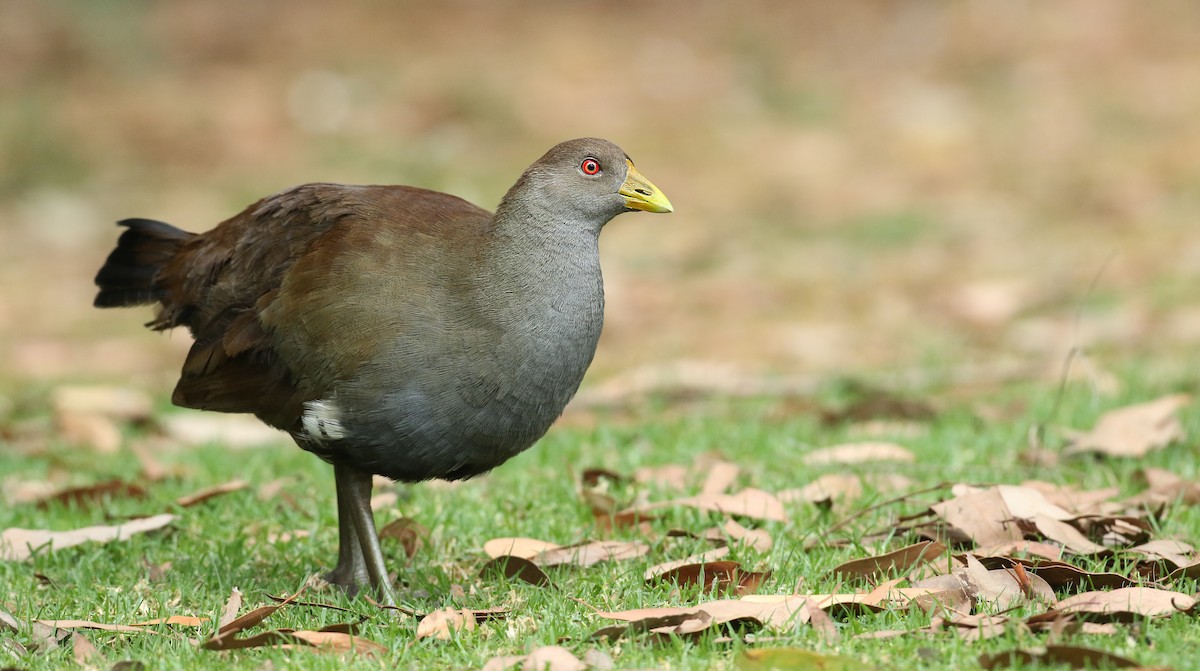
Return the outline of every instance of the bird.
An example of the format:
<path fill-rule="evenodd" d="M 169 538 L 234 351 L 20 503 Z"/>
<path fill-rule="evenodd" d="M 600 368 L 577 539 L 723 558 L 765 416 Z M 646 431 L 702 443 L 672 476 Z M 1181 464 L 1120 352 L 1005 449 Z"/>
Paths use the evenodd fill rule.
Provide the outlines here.
<path fill-rule="evenodd" d="M 227 413 L 252 413 L 266 424 L 288 433 L 297 445 L 333 465 L 338 515 L 338 560 L 325 579 L 353 594 L 370 587 L 385 606 L 397 603 L 369 504 L 375 474 L 401 482 L 463 479 L 483 474 L 535 444 L 548 430 L 576 392 L 596 352 L 604 317 L 604 290 L 597 237 L 608 222 L 624 212 L 672 213 L 670 200 L 639 172 L 623 149 L 604 139 L 582 138 L 559 143 L 528 167 L 501 199 L 494 213 L 452 195 L 410 186 L 308 183 L 265 197 L 204 233 L 192 233 L 160 221 L 133 217 L 116 222 L 125 229 L 95 277 L 97 308 L 157 305 L 150 330 L 188 329 L 193 339 L 171 398 L 177 406 Z"/>

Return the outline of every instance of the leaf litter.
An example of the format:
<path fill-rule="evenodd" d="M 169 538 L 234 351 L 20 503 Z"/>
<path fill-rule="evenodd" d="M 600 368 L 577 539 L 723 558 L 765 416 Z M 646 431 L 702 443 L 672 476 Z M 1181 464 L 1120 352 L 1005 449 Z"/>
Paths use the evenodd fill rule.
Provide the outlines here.
<path fill-rule="evenodd" d="M 776 632 L 811 625 L 828 641 L 839 635 L 831 617 L 919 608 L 934 613 L 929 627 L 911 631 L 871 632 L 871 636 L 928 635 L 950 630 L 971 641 L 991 637 L 1013 627 L 1036 631 L 1067 626 L 1094 633 L 1113 633 L 1112 623 L 1195 613 L 1196 599 L 1159 584 L 1200 574 L 1200 560 L 1191 544 L 1152 537 L 1147 510 L 1200 500 L 1200 485 L 1163 470 L 1143 469 L 1146 491 L 1121 501 L 1115 488 L 1087 491 L 1034 480 L 1021 485 L 953 486 L 945 497 L 878 538 L 917 541 L 873 556 L 844 562 L 829 574 L 839 580 L 865 581 L 871 587 L 863 592 L 754 594 L 770 580 L 771 570 L 752 571 L 728 557 L 731 546 L 766 554 L 773 545 L 768 531 L 742 524 L 787 522 L 786 504 L 826 505 L 836 498 L 852 501 L 876 473 L 826 474 L 816 488 L 773 493 L 749 487 L 729 493 L 742 474 L 736 464 L 714 458 L 703 473 L 679 465 L 640 470 L 630 477 L 597 468 L 584 472 L 584 488 L 651 486 L 661 492 L 686 491 L 689 482 L 700 486 L 696 494 L 649 503 L 640 494 L 631 508 L 617 509 L 618 498 L 603 490 L 594 500 L 612 520 L 621 515 L 634 523 L 620 527 L 646 533 L 657 519 L 648 513 L 670 507 L 688 507 L 723 518 L 721 523 L 698 532 L 668 531 L 715 544 L 711 550 L 654 564 L 643 573 L 646 580 L 699 589 L 702 602 L 692 606 L 595 612 L 599 617 L 622 622 L 596 630 L 594 637 L 668 639 L 717 630 L 753 642 L 755 631 Z M 527 538 L 498 538 L 483 545 L 491 561 L 479 572 L 549 586 L 548 567 L 564 566 L 583 571 L 601 562 L 638 560 L 665 546 L 633 540 L 582 541 L 567 545 Z M 243 595 L 235 589 L 204 649 L 221 650 L 269 645 L 378 655 L 387 648 L 357 636 L 357 624 L 340 624 L 314 631 L 283 629 L 242 636 L 284 606 L 297 605 L 296 597 L 237 616 Z M 1175 412 L 1191 400 L 1179 395 L 1105 414 L 1092 431 L 1076 438 L 1072 450 L 1127 456 L 1162 447 L 1182 437 Z M 0 558 L 22 560 L 47 545 L 54 550 L 87 541 L 110 542 L 169 524 L 175 517 L 166 514 L 113 526 L 61 532 L 9 529 L 0 538 Z M 443 608 L 418 617 L 418 638 L 447 639 L 471 633 L 480 622 L 508 610 Z M 859 465 L 876 461 L 910 462 L 908 450 L 887 442 L 837 445 L 810 458 L 825 465 Z M 36 621 L 44 640 L 63 640 L 51 632 L 80 628 L 139 634 L 156 625 L 203 627 L 204 618 L 176 617 L 121 625 L 79 620 Z M 113 496 L 136 496 L 135 490 L 116 481 L 55 492 L 45 500 L 86 502 Z M 399 540 L 410 557 L 428 537 L 427 529 L 402 517 L 385 536 Z M 177 500 L 181 508 L 248 486 L 231 481 Z M 76 634 L 70 637 L 78 658 L 96 659 L 89 640 Z M 1126 566 L 1123 572 L 1089 570 L 1071 563 L 1075 559 Z M 876 479 L 868 486 L 893 491 L 904 489 L 903 479 Z M 506 658 L 511 666 L 539 659 L 532 654 Z M 1026 611 L 1025 619 L 1008 613 L 1015 608 Z M 912 494 L 881 505 L 911 500 Z"/>

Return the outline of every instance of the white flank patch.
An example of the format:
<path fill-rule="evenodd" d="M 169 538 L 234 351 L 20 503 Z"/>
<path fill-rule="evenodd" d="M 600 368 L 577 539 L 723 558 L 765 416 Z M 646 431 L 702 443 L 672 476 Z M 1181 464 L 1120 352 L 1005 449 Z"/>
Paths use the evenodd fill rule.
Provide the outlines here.
<path fill-rule="evenodd" d="M 346 431 L 341 422 L 341 414 L 339 409 L 332 400 L 319 400 L 304 403 L 305 410 L 302 415 L 302 424 L 307 435 L 312 439 L 319 441 L 339 440 L 346 436 Z"/>

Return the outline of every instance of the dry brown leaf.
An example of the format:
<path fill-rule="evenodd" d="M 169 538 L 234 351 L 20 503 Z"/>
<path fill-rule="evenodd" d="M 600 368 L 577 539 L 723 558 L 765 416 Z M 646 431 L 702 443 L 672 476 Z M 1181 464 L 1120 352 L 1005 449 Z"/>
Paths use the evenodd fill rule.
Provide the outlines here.
<path fill-rule="evenodd" d="M 1107 591 L 1094 591 L 1077 594 L 1062 600 L 1052 612 L 1060 614 L 1067 613 L 1088 617 L 1088 619 L 1103 621 L 1125 621 L 1135 616 L 1142 617 L 1163 617 L 1190 611 L 1196 606 L 1196 599 L 1186 594 L 1147 587 L 1125 587 Z"/>
<path fill-rule="evenodd" d="M 1034 573 L 1046 581 L 1053 589 L 1057 590 L 1067 587 L 1119 588 L 1132 585 L 1133 581 L 1129 578 L 1119 574 L 1108 572 L 1092 572 L 1061 561 L 1032 561 L 1015 558 L 1011 560 L 1020 563 L 1025 566 L 1026 570 Z"/>
<path fill-rule="evenodd" d="M 684 491 L 687 487 L 688 469 L 681 465 L 668 465 L 659 467 L 646 467 L 635 470 L 634 475 L 635 481 L 642 484 L 647 484 L 668 490 Z"/>
<path fill-rule="evenodd" d="M 75 445 L 85 446 L 103 454 L 115 454 L 122 443 L 121 430 L 112 418 L 100 414 L 71 412 L 69 413 L 58 413 L 55 418 L 56 427 L 61 437 L 66 441 Z"/>
<path fill-rule="evenodd" d="M 479 576 L 486 579 L 497 574 L 501 575 L 508 579 L 517 579 L 538 586 L 551 586 L 551 582 L 548 576 L 531 560 L 515 556 L 500 556 L 489 561 L 479 570 Z"/>
<path fill-rule="evenodd" d="M 0 490 L 3 494 L 5 502 L 10 505 L 17 505 L 37 502 L 51 497 L 61 488 L 61 484 L 46 480 L 27 480 L 9 476 L 0 483 Z"/>
<path fill-rule="evenodd" d="M 576 657 L 568 650 L 560 646 L 544 646 L 535 649 L 522 658 L 521 671 L 585 671 L 589 666 Z"/>
<path fill-rule="evenodd" d="M 815 480 L 801 488 L 781 491 L 777 495 L 780 500 L 785 503 L 804 502 L 826 509 L 830 508 L 834 502 L 855 500 L 863 494 L 863 482 L 861 477 L 855 474 L 843 473 L 828 473 L 820 476 Z"/>
<path fill-rule="evenodd" d="M 1196 551 L 1192 545 L 1180 541 L 1164 539 L 1158 539 L 1128 548 L 1125 552 L 1133 554 L 1142 554 L 1147 561 L 1166 563 L 1168 569 L 1173 570 L 1190 565 L 1197 560 Z"/>
<path fill-rule="evenodd" d="M 1071 669 L 1098 668 L 1126 668 L 1139 666 L 1136 662 L 1104 651 L 1076 646 L 1058 645 L 1049 645 L 1041 648 L 1018 649 L 980 656 L 979 662 L 983 669 L 998 669 L 1019 666 L 1023 668 L 1034 665 L 1070 665 Z"/>
<path fill-rule="evenodd" d="M 483 550 L 489 557 L 494 558 L 505 556 L 514 556 L 527 559 L 531 559 L 541 553 L 563 547 L 554 543 L 530 538 L 518 537 L 494 538 L 484 543 Z"/>
<path fill-rule="evenodd" d="M 55 551 L 87 542 L 105 543 L 126 539 L 132 535 L 162 528 L 176 519 L 175 515 L 161 514 L 155 516 L 133 520 L 117 525 L 99 525 L 64 531 L 56 531 L 9 528 L 0 533 L 0 560 L 21 561 L 40 551 Z"/>
<path fill-rule="evenodd" d="M 54 390 L 51 400 L 55 413 L 95 414 L 126 421 L 139 421 L 151 418 L 153 404 L 152 399 L 144 392 L 127 387 L 98 386 L 62 386 Z"/>
<path fill-rule="evenodd" d="M 723 494 L 734 484 L 741 469 L 736 464 L 726 461 L 718 460 L 712 463 L 701 490 L 701 495 Z"/>
<path fill-rule="evenodd" d="M 430 534 L 430 530 L 411 518 L 401 517 L 385 525 L 378 533 L 380 539 L 393 539 L 399 541 L 405 552 L 406 556 L 410 559 L 423 547 Z"/>
<path fill-rule="evenodd" d="M 241 449 L 280 444 L 287 442 L 287 434 L 268 426 L 248 415 L 206 413 L 181 411 L 166 416 L 160 419 L 167 434 L 172 438 L 186 445 L 195 446 L 210 444 L 217 444 L 230 449 Z"/>
<path fill-rule="evenodd" d="M 201 627 L 209 618 L 190 616 L 173 615 L 165 618 L 160 618 L 134 623 L 129 626 L 142 627 L 160 625 L 165 624 L 188 627 Z"/>
<path fill-rule="evenodd" d="M 808 465 L 857 464 L 886 462 L 895 462 L 910 463 L 915 462 L 915 455 L 909 450 L 895 443 L 881 442 L 861 442 L 842 444 L 815 450 L 806 454 L 802 460 Z"/>
<path fill-rule="evenodd" d="M 1105 513 L 1115 512 L 1109 509 L 1114 506 L 1113 499 L 1121 493 L 1119 487 L 1110 487 L 1097 490 L 1080 490 L 1072 486 L 1035 480 L 1024 481 L 1021 486 L 1037 490 L 1051 503 L 1058 506 L 1074 515 Z"/>
<path fill-rule="evenodd" d="M 1184 394 L 1176 394 L 1159 398 L 1155 400 L 1114 409 L 1102 415 L 1091 430 L 1074 436 L 1071 444 L 1065 451 L 1069 454 L 1092 452 L 1114 457 L 1138 457 L 1177 441 L 1182 440 L 1185 434 L 1177 412 L 1192 402 L 1191 396 Z"/>
<path fill-rule="evenodd" d="M 610 612 L 598 611 L 597 615 L 604 618 L 620 620 L 630 624 L 614 627 L 607 627 L 595 633 L 595 637 L 618 638 L 626 634 L 644 632 L 668 634 L 693 634 L 706 629 L 715 624 L 738 621 L 753 621 L 769 629 L 781 630 L 807 623 L 810 617 L 811 609 L 808 598 L 803 596 L 789 596 L 767 601 L 754 601 L 749 598 L 713 601 L 686 608 L 649 608 Z"/>
<path fill-rule="evenodd" d="M 1042 492 L 1035 488 L 1011 485 L 998 485 L 993 487 L 999 494 L 1011 516 L 1018 519 L 1031 519 L 1040 516 L 1058 520 L 1065 520 L 1070 519 L 1075 516 L 1065 509 L 1050 502 Z"/>
<path fill-rule="evenodd" d="M 681 560 L 658 565 L 647 570 L 644 575 L 648 582 L 665 582 L 685 586 L 699 586 L 706 592 L 716 587 L 723 589 L 734 587 L 737 594 L 741 596 L 754 593 L 765 579 L 769 577 L 769 573 L 744 571 L 739 562 L 716 560 L 705 558 L 699 561 Z M 718 548 L 715 552 L 726 548 Z"/>
<path fill-rule="evenodd" d="M 226 650 L 265 647 L 280 647 L 286 649 L 297 647 L 313 648 L 318 651 L 335 653 L 358 652 L 369 655 L 378 655 L 386 652 L 387 648 L 375 642 L 340 631 L 273 630 L 243 638 L 234 637 L 214 638 L 205 642 L 201 647 L 210 650 Z"/>
<path fill-rule="evenodd" d="M 732 540 L 762 553 L 768 552 L 773 545 L 773 541 L 769 533 L 762 529 L 751 529 L 744 526 L 732 519 L 727 519 L 717 531 L 726 534 Z"/>
<path fill-rule="evenodd" d="M 989 488 L 982 491 L 972 492 L 934 504 L 930 508 L 936 515 L 955 528 L 977 545 L 988 546 L 1009 542 L 1023 540 L 1023 534 L 1009 511 L 1002 495 L 997 488 Z"/>
<path fill-rule="evenodd" d="M 90 629 L 120 633 L 156 633 L 152 630 L 149 630 L 142 626 L 116 624 L 77 619 L 63 619 L 59 620 L 37 620 L 37 622 L 53 629 L 65 630 L 84 629 Z"/>
<path fill-rule="evenodd" d="M 680 559 L 658 564 L 647 569 L 644 573 L 644 580 L 651 581 L 660 577 L 684 566 L 715 562 L 722 559 L 728 555 L 730 551 L 728 547 L 719 547 L 712 550 Z"/>
<path fill-rule="evenodd" d="M 973 555 L 966 555 L 967 566 L 955 572 L 962 576 L 968 593 L 978 602 L 988 603 L 995 611 L 1003 611 L 1033 599 L 1047 605 L 1052 605 L 1058 602 L 1053 590 L 1045 580 L 1035 574 L 1026 573 L 1020 565 L 1018 570 L 1002 569 L 987 570 Z"/>
<path fill-rule="evenodd" d="M 846 579 L 868 579 L 886 576 L 895 573 L 904 573 L 919 565 L 937 560 L 943 557 L 947 551 L 947 547 L 935 541 L 924 541 L 880 555 L 848 561 L 832 569 L 830 575 Z"/>
<path fill-rule="evenodd" d="M 51 503 L 80 506 L 106 499 L 120 498 L 143 499 L 147 494 L 143 487 L 118 479 L 114 479 L 90 485 L 69 488 L 55 492 L 37 501 L 37 508 L 44 509 Z"/>
<path fill-rule="evenodd" d="M 1065 522 L 1044 516 L 1039 514 L 1031 520 L 1038 533 L 1046 538 L 1062 545 L 1066 552 L 1076 555 L 1095 555 L 1109 552 L 1107 548 L 1092 542 L 1075 527 Z"/>
<path fill-rule="evenodd" d="M 292 595 L 280 601 L 275 605 L 262 606 L 232 620 L 219 627 L 217 633 L 208 642 L 220 645 L 219 639 L 229 638 L 251 627 L 258 625 L 280 609 L 294 603 L 306 589 L 302 588 Z"/>
<path fill-rule="evenodd" d="M 538 554 L 531 558 L 534 563 L 542 567 L 556 566 L 569 564 L 579 567 L 587 567 L 605 561 L 619 561 L 637 558 L 649 553 L 650 548 L 647 544 L 639 542 L 608 540 L 601 540 L 549 549 Z"/>
<path fill-rule="evenodd" d="M 104 657 L 90 641 L 84 636 L 76 632 L 71 635 L 73 657 L 77 664 L 86 667 L 93 666 L 97 666 L 104 663 Z"/>
<path fill-rule="evenodd" d="M 457 631 L 473 631 L 476 627 L 477 621 L 473 612 L 468 609 L 443 608 L 429 613 L 422 618 L 418 624 L 416 631 L 416 639 L 433 638 L 440 640 L 448 640 Z"/>
<path fill-rule="evenodd" d="M 134 455 L 141 467 L 141 474 L 143 479 L 150 482 L 159 482 L 170 476 L 177 474 L 175 469 L 169 468 L 163 465 L 156 456 L 156 452 L 160 451 L 158 444 L 163 441 L 159 439 L 143 439 L 131 440 L 128 445 L 129 449 Z"/>
<path fill-rule="evenodd" d="M 984 640 L 1005 634 L 1013 628 L 1028 629 L 1023 623 L 1001 615 L 976 615 L 958 612 L 951 612 L 946 616 L 935 616 L 932 620 L 930 626 L 923 631 L 930 633 L 946 630 L 952 631 L 966 641 L 975 641 Z"/>
<path fill-rule="evenodd" d="M 244 489 L 249 486 L 246 481 L 238 479 L 202 489 L 191 494 L 179 497 L 175 502 L 182 507 L 191 507 L 215 497 Z"/>
<path fill-rule="evenodd" d="M 729 515 L 782 522 L 788 520 L 782 503 L 774 495 L 760 489 L 746 488 L 734 494 L 722 494 L 700 495 L 647 506 L 655 508 L 679 505 L 688 506 L 711 512 L 716 512 Z"/>
<path fill-rule="evenodd" d="M 225 605 L 218 621 L 218 630 L 222 629 L 237 618 L 237 614 L 241 607 L 242 603 L 242 594 L 239 588 L 233 586 L 230 596 Z"/>
<path fill-rule="evenodd" d="M 514 667 L 526 659 L 526 655 L 500 655 L 490 659 L 481 667 L 481 671 L 505 671 Z"/>
<path fill-rule="evenodd" d="M 1059 546 L 1032 541 L 1022 540 L 1006 542 L 996 545 L 977 548 L 971 553 L 980 558 L 991 557 L 1010 557 L 1023 554 L 1039 558 L 1058 561 L 1062 557 L 1063 549 Z"/>

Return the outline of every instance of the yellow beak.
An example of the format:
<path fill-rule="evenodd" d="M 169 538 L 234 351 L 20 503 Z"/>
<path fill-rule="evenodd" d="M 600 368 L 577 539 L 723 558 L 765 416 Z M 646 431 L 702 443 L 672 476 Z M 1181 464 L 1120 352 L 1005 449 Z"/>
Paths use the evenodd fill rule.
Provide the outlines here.
<path fill-rule="evenodd" d="M 627 208 L 655 213 L 668 213 L 673 211 L 673 207 L 667 197 L 663 194 L 648 180 L 637 171 L 631 161 L 627 161 L 628 170 L 626 179 L 619 190 L 619 194 L 625 197 L 625 204 Z"/>

